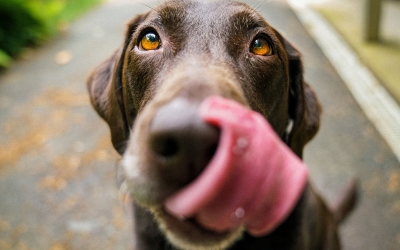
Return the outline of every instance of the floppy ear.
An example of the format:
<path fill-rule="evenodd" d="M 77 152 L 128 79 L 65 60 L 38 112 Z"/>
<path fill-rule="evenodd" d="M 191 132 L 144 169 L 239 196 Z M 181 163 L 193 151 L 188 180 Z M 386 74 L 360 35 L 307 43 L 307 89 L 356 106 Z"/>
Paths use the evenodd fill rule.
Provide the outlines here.
<path fill-rule="evenodd" d="M 124 153 L 129 137 L 130 130 L 125 112 L 122 91 L 122 74 L 124 63 L 125 52 L 130 42 L 131 36 L 139 24 L 145 17 L 145 15 L 138 15 L 128 23 L 128 28 L 125 37 L 125 41 L 123 47 L 116 52 L 92 72 L 87 81 L 87 86 L 92 104 L 97 112 L 108 124 L 110 129 L 113 146 L 121 156 Z"/>
<path fill-rule="evenodd" d="M 287 139 L 287 144 L 301 159 L 304 145 L 313 138 L 319 129 L 321 110 L 321 106 L 313 89 L 303 80 L 303 67 L 301 59 L 301 55 L 296 48 L 293 47 L 287 40 L 283 38 L 283 42 L 289 61 L 289 79 L 290 83 L 289 98 L 289 116 L 294 121 L 290 132 L 288 130 Z"/>

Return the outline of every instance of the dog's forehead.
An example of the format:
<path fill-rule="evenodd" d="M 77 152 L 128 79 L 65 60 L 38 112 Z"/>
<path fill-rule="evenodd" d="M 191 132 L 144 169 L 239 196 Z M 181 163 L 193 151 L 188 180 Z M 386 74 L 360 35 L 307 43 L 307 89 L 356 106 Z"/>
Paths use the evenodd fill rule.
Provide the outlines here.
<path fill-rule="evenodd" d="M 204 35 L 212 33 L 214 37 L 226 33 L 232 33 L 232 29 L 240 30 L 249 29 L 256 27 L 265 27 L 269 28 L 268 24 L 261 15 L 257 13 L 254 9 L 243 3 L 229 0 L 217 1 L 201 1 L 180 0 L 176 1 L 168 1 L 161 5 L 155 12 L 156 17 L 164 26 L 168 26 L 172 29 L 186 28 L 185 33 L 188 33 Z"/>

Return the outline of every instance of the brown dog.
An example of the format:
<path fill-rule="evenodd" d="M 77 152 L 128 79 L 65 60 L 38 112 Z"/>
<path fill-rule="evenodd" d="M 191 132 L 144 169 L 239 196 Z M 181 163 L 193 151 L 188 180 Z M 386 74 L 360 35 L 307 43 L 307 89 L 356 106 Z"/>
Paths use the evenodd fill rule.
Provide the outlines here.
<path fill-rule="evenodd" d="M 344 192 L 342 199 L 330 210 L 308 184 L 298 203 L 287 219 L 272 232 L 262 237 L 254 237 L 244 232 L 214 232 L 203 228 L 191 219 L 181 220 L 168 215 L 162 207 L 163 201 L 169 196 L 195 179 L 210 161 L 218 144 L 219 130 L 202 121 L 197 115 L 199 104 L 208 96 L 217 95 L 239 102 L 264 116 L 283 141 L 301 158 L 304 145 L 313 138 L 318 129 L 321 109 L 314 92 L 303 79 L 300 53 L 262 18 L 257 12 L 244 4 L 232 1 L 212 2 L 205 3 L 180 0 L 166 2 L 155 9 L 130 21 L 123 46 L 93 72 L 87 82 L 93 106 L 110 127 L 114 147 L 123 157 L 123 165 L 129 190 L 134 201 L 133 206 L 135 249 L 297 249 L 340 249 L 336 226 L 354 206 L 356 185 L 352 183 Z"/>

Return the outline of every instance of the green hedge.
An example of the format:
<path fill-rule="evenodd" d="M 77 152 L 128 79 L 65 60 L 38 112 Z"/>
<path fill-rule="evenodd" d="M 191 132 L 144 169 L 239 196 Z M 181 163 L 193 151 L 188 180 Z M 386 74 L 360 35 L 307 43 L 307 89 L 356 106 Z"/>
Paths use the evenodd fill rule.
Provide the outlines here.
<path fill-rule="evenodd" d="M 50 36 L 56 34 L 61 26 L 73 20 L 81 14 L 103 0 L 0 0 L 0 67 L 7 67 L 11 62 L 13 57 L 19 54 L 24 46 L 40 43 Z"/>

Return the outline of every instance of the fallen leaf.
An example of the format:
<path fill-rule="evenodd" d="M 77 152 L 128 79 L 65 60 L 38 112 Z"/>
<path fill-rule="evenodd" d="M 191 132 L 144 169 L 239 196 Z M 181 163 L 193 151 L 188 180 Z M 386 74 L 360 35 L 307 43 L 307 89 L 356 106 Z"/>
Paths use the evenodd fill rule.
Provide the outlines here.
<path fill-rule="evenodd" d="M 39 187 L 43 189 L 53 189 L 60 190 L 64 189 L 67 185 L 67 183 L 65 179 L 55 176 L 45 176 L 39 183 Z"/>
<path fill-rule="evenodd" d="M 67 50 L 62 50 L 56 54 L 54 59 L 57 64 L 61 65 L 65 65 L 69 63 L 72 60 L 73 56 L 71 51 Z"/>

